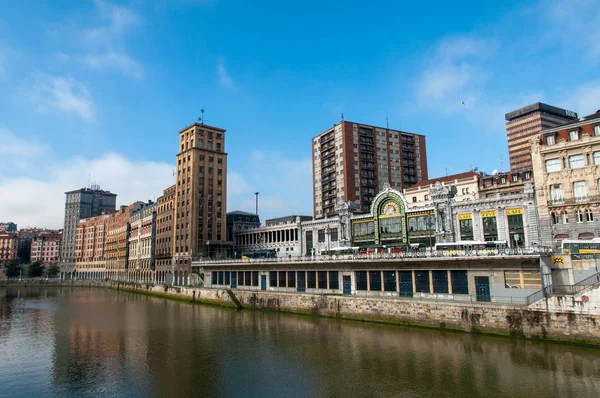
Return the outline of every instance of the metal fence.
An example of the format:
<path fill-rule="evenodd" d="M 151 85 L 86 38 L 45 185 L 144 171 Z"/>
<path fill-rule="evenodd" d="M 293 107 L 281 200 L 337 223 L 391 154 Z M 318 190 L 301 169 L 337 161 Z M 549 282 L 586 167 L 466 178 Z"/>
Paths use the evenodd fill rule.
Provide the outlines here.
<path fill-rule="evenodd" d="M 487 250 L 464 250 L 459 253 L 455 250 L 423 251 L 399 253 L 379 253 L 348 255 L 321 255 L 312 257 L 310 256 L 294 256 L 270 258 L 252 259 L 224 259 L 216 260 L 194 259 L 193 265 L 214 264 L 245 263 L 278 263 L 301 262 L 344 262 L 348 261 L 353 262 L 359 261 L 416 259 L 441 258 L 492 258 L 514 256 L 531 256 L 535 257 L 545 254 L 551 254 L 553 249 L 544 247 L 528 247 L 530 248 Z"/>

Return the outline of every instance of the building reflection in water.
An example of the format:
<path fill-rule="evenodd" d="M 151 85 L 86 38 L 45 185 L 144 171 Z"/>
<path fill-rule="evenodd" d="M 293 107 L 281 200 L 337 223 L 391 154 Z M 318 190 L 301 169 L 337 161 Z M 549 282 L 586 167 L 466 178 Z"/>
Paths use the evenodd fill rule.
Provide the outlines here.
<path fill-rule="evenodd" d="M 598 350 L 433 331 L 255 311 L 241 311 L 194 305 L 113 291 L 56 288 L 47 298 L 32 290 L 18 293 L 11 289 L 0 291 L 0 339 L 11 341 L 16 336 L 11 327 L 17 313 L 37 312 L 21 333 L 47 334 L 52 348 L 49 377 L 50 395 L 171 396 L 341 396 L 490 396 L 530 397 L 534 395 L 587 396 L 600 389 L 600 357 Z"/>

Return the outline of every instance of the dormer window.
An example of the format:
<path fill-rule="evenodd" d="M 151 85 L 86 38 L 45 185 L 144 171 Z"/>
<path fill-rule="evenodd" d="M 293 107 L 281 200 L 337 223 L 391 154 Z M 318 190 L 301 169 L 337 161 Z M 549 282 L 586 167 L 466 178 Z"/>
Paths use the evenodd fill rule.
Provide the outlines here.
<path fill-rule="evenodd" d="M 600 125 L 597 125 L 593 127 L 594 135 L 595 136 L 600 136 Z"/>
<path fill-rule="evenodd" d="M 579 132 L 576 130 L 574 130 L 569 132 L 569 139 L 570 141 L 574 141 L 579 139 Z"/>
<path fill-rule="evenodd" d="M 554 145 L 555 143 L 555 139 L 554 135 L 549 135 L 545 137 L 546 143 L 546 145 Z"/>

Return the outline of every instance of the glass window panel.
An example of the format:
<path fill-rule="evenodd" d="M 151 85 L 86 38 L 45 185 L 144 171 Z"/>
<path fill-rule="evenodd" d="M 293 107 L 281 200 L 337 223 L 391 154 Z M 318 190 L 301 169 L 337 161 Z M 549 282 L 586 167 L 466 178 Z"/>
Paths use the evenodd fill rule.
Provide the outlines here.
<path fill-rule="evenodd" d="M 416 292 L 426 293 L 430 293 L 430 286 L 429 271 L 415 271 L 415 282 Z"/>
<path fill-rule="evenodd" d="M 270 286 L 273 287 L 277 287 L 277 271 L 270 271 L 269 274 Z"/>
<path fill-rule="evenodd" d="M 448 272 L 444 270 L 433 270 L 432 273 L 432 277 L 434 293 L 449 293 L 448 286 Z"/>
<path fill-rule="evenodd" d="M 384 291 L 396 291 L 396 272 L 394 271 L 385 271 L 383 272 L 384 282 Z"/>
<path fill-rule="evenodd" d="M 369 271 L 370 283 L 370 290 L 373 291 L 381 291 L 381 285 L 382 287 L 381 280 L 381 273 L 378 271 Z"/>
<path fill-rule="evenodd" d="M 588 194 L 586 181 L 578 181 L 573 183 L 573 188 L 574 196 L 576 201 L 579 200 L 587 199 Z"/>
<path fill-rule="evenodd" d="M 561 169 L 560 159 L 549 159 L 545 161 L 546 167 L 546 171 L 549 172 L 560 171 Z"/>
<path fill-rule="evenodd" d="M 288 272 L 288 287 L 296 287 L 296 273 L 294 272 Z"/>
<path fill-rule="evenodd" d="M 593 161 L 595 165 L 596 165 L 600 164 L 600 152 L 594 152 L 593 155 Z"/>
<path fill-rule="evenodd" d="M 338 271 L 330 271 L 329 274 L 329 284 L 330 284 L 329 288 L 333 290 L 338 290 L 339 288 L 339 275 Z"/>
<path fill-rule="evenodd" d="M 212 279 L 212 283 L 213 285 L 217 285 L 217 281 L 218 273 L 215 271 L 211 273 Z"/>
<path fill-rule="evenodd" d="M 252 286 L 257 286 L 259 285 L 258 281 L 258 277 L 259 275 L 258 271 L 253 271 L 252 274 Z"/>
<path fill-rule="evenodd" d="M 569 164 L 570 168 L 581 168 L 585 166 L 584 155 L 582 154 L 577 154 L 579 155 L 575 155 L 569 156 Z"/>
<path fill-rule="evenodd" d="M 286 287 L 286 271 L 279 271 L 279 287 Z"/>
<path fill-rule="evenodd" d="M 318 288 L 321 289 L 327 289 L 327 272 L 325 271 L 318 271 Z"/>
<path fill-rule="evenodd" d="M 251 286 L 251 273 L 250 271 L 246 271 L 244 276 L 245 286 Z"/>
<path fill-rule="evenodd" d="M 219 285 L 223 285 L 224 283 L 224 273 L 223 271 L 219 271 L 218 274 L 218 283 Z"/>
<path fill-rule="evenodd" d="M 468 294 L 468 280 L 467 271 L 459 270 L 452 270 L 451 273 L 451 281 L 453 294 Z"/>
<path fill-rule="evenodd" d="M 357 271 L 356 274 L 356 290 L 364 291 L 368 291 L 367 284 L 367 272 L 365 271 Z"/>
<path fill-rule="evenodd" d="M 225 272 L 225 285 L 230 285 L 230 272 Z"/>
<path fill-rule="evenodd" d="M 316 288 L 316 272 L 314 271 L 307 271 L 307 288 Z"/>

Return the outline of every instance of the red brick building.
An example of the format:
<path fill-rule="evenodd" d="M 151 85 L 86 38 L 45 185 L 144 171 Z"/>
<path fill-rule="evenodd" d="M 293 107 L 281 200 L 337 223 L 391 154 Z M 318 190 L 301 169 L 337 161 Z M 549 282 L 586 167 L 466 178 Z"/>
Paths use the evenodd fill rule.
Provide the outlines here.
<path fill-rule="evenodd" d="M 342 121 L 312 139 L 314 218 L 322 218 L 336 213 L 336 204 L 349 201 L 357 204 L 362 212 L 369 211 L 371 203 L 376 194 L 383 189 L 385 183 L 400 191 L 428 178 L 425 136 L 407 132 L 346 121 Z"/>

